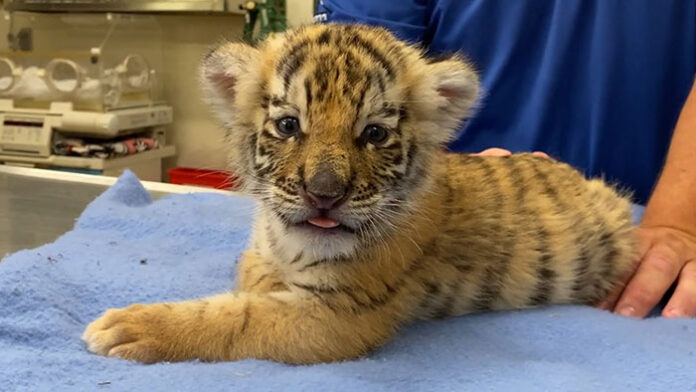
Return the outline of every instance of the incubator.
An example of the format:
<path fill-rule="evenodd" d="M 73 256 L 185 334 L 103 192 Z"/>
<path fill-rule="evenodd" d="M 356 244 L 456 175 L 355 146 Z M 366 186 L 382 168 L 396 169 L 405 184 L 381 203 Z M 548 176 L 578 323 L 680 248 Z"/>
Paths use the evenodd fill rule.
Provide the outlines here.
<path fill-rule="evenodd" d="M 11 40 L 6 50 L 0 52 L 0 161 L 9 164 L 29 164 L 42 167 L 76 169 L 94 173 L 117 175 L 126 167 L 137 166 L 136 171 L 147 179 L 159 180 L 161 169 L 161 159 L 174 154 L 174 147 L 166 145 L 164 126 L 172 121 L 172 109 L 162 101 L 162 86 L 158 73 L 162 66 L 162 46 L 161 31 L 153 16 L 113 14 L 42 14 L 14 12 L 10 14 L 10 39 L 30 30 L 31 41 L 18 48 Z"/>

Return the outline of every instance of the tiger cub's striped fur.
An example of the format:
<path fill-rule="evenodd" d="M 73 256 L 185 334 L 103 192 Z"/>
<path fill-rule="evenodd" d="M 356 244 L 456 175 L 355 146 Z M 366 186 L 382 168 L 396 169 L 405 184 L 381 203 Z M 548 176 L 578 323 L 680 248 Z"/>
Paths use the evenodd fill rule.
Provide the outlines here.
<path fill-rule="evenodd" d="M 399 41 L 383 29 L 346 25 L 316 25 L 272 37 L 258 47 L 226 43 L 207 56 L 202 67 L 202 78 L 208 99 L 228 131 L 232 170 L 241 177 L 246 191 L 260 200 L 251 245 L 239 263 L 238 291 L 196 301 L 135 306 L 109 311 L 88 327 L 83 338 L 93 352 L 142 361 L 229 360 L 252 357 L 294 363 L 310 363 L 358 357 L 384 342 L 401 326 L 416 319 L 458 315 L 481 310 L 521 308 L 553 303 L 590 304 L 603 298 L 633 266 L 634 242 L 629 202 L 600 180 L 588 180 L 566 164 L 525 154 L 502 157 L 484 157 L 444 153 L 443 147 L 477 99 L 479 84 L 475 70 L 458 56 L 429 60 L 420 49 Z"/>

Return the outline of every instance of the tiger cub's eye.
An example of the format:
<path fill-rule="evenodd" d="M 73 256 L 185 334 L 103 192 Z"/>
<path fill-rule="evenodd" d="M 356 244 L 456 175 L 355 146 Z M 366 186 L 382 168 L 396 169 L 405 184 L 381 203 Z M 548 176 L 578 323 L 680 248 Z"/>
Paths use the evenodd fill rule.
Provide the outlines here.
<path fill-rule="evenodd" d="M 379 146 L 385 143 L 389 135 L 388 131 L 384 128 L 378 125 L 371 124 L 364 128 L 362 136 L 364 140 L 376 146 Z"/>
<path fill-rule="evenodd" d="M 300 130 L 299 120 L 294 117 L 285 117 L 276 121 L 276 129 L 280 136 L 285 137 L 289 137 L 293 136 L 299 132 Z"/>

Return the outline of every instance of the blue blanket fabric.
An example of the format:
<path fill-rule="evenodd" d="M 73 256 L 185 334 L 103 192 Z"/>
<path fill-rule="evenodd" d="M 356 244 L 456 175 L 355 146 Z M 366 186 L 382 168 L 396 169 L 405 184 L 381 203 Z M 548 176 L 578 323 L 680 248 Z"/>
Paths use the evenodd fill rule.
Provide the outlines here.
<path fill-rule="evenodd" d="M 176 301 L 215 293 L 232 288 L 235 259 L 246 245 L 254 203 L 249 199 L 212 194 L 175 195 L 153 203 L 134 175 L 128 173 L 87 208 L 72 230 L 54 243 L 8 256 L 0 265 L 0 391 L 179 391 L 387 391 L 542 390 L 681 391 L 696 390 L 696 321 L 663 319 L 631 320 L 587 307 L 562 306 L 531 310 L 472 315 L 435 322 L 421 322 L 404 329 L 395 339 L 366 358 L 348 362 L 310 366 L 291 366 L 255 360 L 213 364 L 197 362 L 145 365 L 88 354 L 79 338 L 86 324 L 110 307 L 121 307 L 134 302 Z"/>

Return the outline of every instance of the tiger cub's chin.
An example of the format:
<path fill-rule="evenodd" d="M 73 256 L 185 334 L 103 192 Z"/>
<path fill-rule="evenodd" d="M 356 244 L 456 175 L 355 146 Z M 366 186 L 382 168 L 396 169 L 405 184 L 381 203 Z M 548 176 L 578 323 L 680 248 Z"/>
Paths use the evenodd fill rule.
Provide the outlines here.
<path fill-rule="evenodd" d="M 327 228 L 319 228 L 310 224 L 292 225 L 286 229 L 283 241 L 288 249 L 294 249 L 294 253 L 304 252 L 308 258 L 321 259 L 328 259 L 348 256 L 354 254 L 360 243 L 358 235 L 352 230 L 340 227 L 325 229 Z"/>

